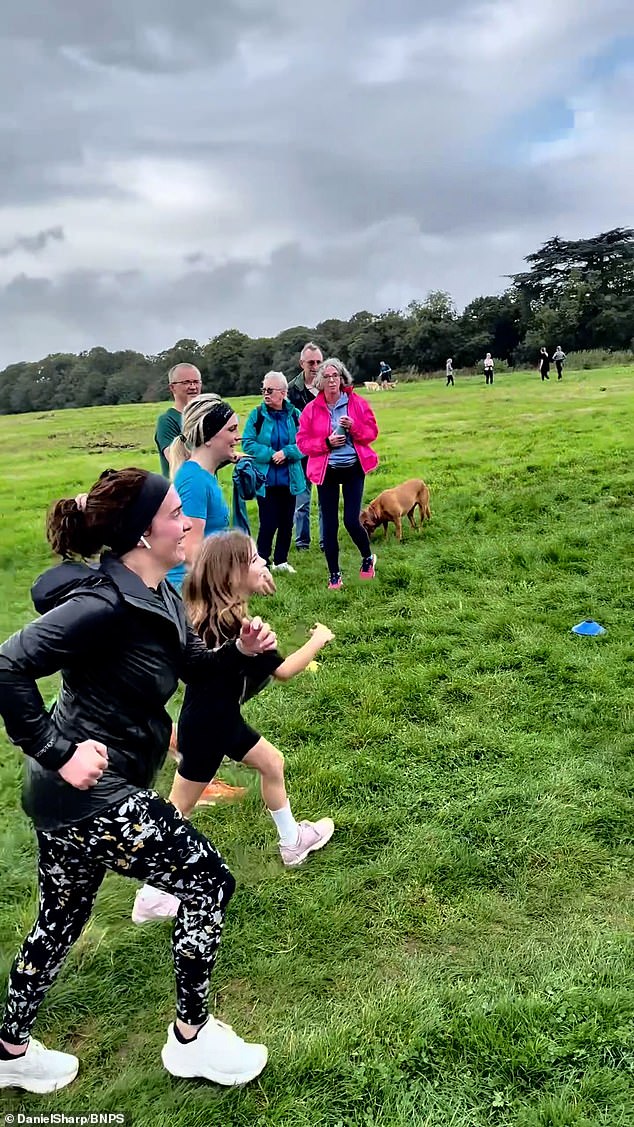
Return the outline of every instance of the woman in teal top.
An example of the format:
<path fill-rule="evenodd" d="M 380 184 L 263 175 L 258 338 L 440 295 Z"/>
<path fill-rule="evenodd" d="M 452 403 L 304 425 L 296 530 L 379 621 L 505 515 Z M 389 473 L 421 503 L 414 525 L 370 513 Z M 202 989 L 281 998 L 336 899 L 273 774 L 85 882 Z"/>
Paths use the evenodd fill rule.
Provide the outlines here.
<path fill-rule="evenodd" d="M 173 482 L 181 500 L 183 512 L 191 522 L 191 527 L 184 537 L 185 562 L 168 572 L 168 580 L 180 591 L 187 570 L 191 567 L 204 538 L 229 526 L 229 510 L 216 476 L 217 469 L 235 460 L 234 451 L 240 440 L 238 417 L 231 406 L 216 396 L 203 394 L 190 401 L 184 409 L 182 419 L 182 432 L 170 446 L 170 469 Z"/>

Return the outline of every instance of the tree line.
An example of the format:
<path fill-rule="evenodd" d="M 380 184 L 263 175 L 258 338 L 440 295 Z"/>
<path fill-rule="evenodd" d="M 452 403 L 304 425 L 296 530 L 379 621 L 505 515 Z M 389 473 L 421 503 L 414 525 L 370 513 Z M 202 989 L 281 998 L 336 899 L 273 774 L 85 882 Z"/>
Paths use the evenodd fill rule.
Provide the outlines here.
<path fill-rule="evenodd" d="M 225 330 L 205 344 L 185 339 L 153 357 L 131 350 L 111 352 L 99 346 L 78 355 L 58 352 L 39 361 L 11 364 L 0 373 L 0 414 L 72 407 L 158 401 L 167 398 L 167 370 L 180 361 L 190 361 L 201 369 L 204 388 L 225 396 L 257 393 L 264 373 L 273 368 L 291 376 L 297 371 L 299 350 L 309 340 L 315 340 L 326 355 L 340 356 L 358 381 L 376 379 L 380 360 L 385 359 L 395 371 L 407 369 L 420 375 L 442 370 L 449 355 L 457 369 L 477 366 L 487 352 L 512 367 L 533 365 L 543 344 L 551 352 L 560 343 L 566 353 L 588 350 L 631 350 L 634 346 L 634 229 L 618 228 L 590 238 L 570 241 L 554 237 L 525 259 L 528 270 L 509 277 L 509 286 L 502 295 L 477 297 L 459 314 L 448 293 L 432 290 L 424 301 L 412 301 L 405 309 L 376 314 L 361 310 L 347 320 L 332 318 L 313 326 L 293 326 L 272 337 L 252 338 L 236 329 Z"/>

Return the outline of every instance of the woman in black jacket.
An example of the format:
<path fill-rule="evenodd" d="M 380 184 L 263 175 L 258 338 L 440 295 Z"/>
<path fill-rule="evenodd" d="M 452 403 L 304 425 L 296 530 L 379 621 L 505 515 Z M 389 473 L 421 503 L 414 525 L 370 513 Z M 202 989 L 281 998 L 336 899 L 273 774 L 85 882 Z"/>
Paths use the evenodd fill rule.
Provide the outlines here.
<path fill-rule="evenodd" d="M 543 345 L 540 350 L 539 365 L 539 369 L 542 381 L 549 380 L 550 358 L 547 350 Z"/>
<path fill-rule="evenodd" d="M 0 1087 L 17 1086 L 32 1092 L 49 1093 L 71 1082 L 79 1070 L 77 1057 L 46 1049 L 30 1036 L 42 1000 L 87 921 L 107 868 L 177 895 L 181 903 L 172 936 L 178 1005 L 162 1054 L 163 1065 L 175 1076 L 204 1077 L 226 1085 L 243 1083 L 260 1074 L 268 1055 L 263 1045 L 248 1044 L 207 1012 L 208 986 L 235 880 L 211 843 L 150 787 L 166 756 L 172 724 L 165 706 L 180 681 L 208 680 L 212 690 L 214 670 L 247 669 L 251 656 L 275 647 L 275 635 L 257 619 L 245 625 L 237 642 L 209 652 L 188 625 L 179 596 L 165 580 L 166 572 L 184 559 L 183 540 L 188 527 L 176 490 L 161 475 L 130 469 L 106 472 L 83 499 L 57 501 L 49 515 L 47 535 L 53 549 L 66 560 L 39 578 L 32 594 L 42 616 L 0 646 L 0 710 L 9 736 L 28 756 L 23 805 L 35 824 L 39 850 L 39 915 L 10 972 L 7 1004 L 0 1032 Z M 45 709 L 35 681 L 61 670 L 60 694 L 50 714 Z M 71 556 L 89 557 L 108 547 L 98 566 L 69 560 Z"/>

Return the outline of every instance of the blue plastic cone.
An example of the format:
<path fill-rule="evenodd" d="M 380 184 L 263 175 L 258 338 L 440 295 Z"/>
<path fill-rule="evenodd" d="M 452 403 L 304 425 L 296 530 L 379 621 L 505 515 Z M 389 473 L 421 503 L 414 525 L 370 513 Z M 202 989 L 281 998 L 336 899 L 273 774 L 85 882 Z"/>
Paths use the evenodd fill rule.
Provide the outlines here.
<path fill-rule="evenodd" d="M 594 637 L 605 634 L 606 630 L 598 623 L 591 619 L 586 619 L 573 627 L 571 632 L 577 635 Z"/>

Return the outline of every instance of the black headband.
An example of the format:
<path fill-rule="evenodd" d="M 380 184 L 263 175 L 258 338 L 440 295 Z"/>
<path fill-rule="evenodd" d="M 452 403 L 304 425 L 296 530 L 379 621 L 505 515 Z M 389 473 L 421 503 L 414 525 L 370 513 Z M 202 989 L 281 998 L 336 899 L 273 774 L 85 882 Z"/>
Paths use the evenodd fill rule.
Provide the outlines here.
<path fill-rule="evenodd" d="M 110 548 L 119 556 L 123 555 L 137 546 L 141 536 L 150 526 L 152 521 L 165 498 L 170 487 L 169 481 L 161 475 L 154 473 L 149 473 L 144 481 L 140 491 L 134 502 L 121 513 L 117 535 L 111 538 Z"/>
<path fill-rule="evenodd" d="M 234 409 L 226 401 L 219 401 L 212 404 L 208 413 L 204 416 L 203 423 L 203 442 L 206 442 L 217 434 L 222 430 L 234 413 Z"/>

